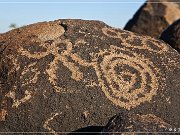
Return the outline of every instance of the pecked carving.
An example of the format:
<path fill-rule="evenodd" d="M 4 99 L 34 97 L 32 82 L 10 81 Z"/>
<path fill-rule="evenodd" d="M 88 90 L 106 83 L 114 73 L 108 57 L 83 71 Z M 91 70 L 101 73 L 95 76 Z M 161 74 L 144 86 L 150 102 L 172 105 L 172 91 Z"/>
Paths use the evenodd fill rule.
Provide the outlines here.
<path fill-rule="evenodd" d="M 108 51 L 108 55 L 105 54 L 102 61 L 99 66 L 95 67 L 99 82 L 100 85 L 107 98 L 113 102 L 115 104 L 121 107 L 128 109 L 133 108 L 137 106 L 146 101 L 150 102 L 150 101 L 154 95 L 156 95 L 158 88 L 158 83 L 156 73 L 154 73 L 158 71 L 158 69 L 154 68 L 154 64 L 147 59 L 144 59 L 136 54 L 136 53 L 129 55 L 125 53 L 118 53 L 119 49 L 118 47 L 111 45 L 109 50 Z M 115 68 L 119 68 L 117 72 Z M 141 85 L 136 87 L 135 85 Z M 139 78 L 141 80 L 136 80 Z"/>
<path fill-rule="evenodd" d="M 158 87 L 158 83 L 157 78 L 155 72 L 159 71 L 155 67 L 152 62 L 133 52 L 130 57 L 127 53 L 120 52 L 125 50 L 124 48 L 120 48 L 111 44 L 110 49 L 105 51 L 101 50 L 97 53 L 92 55 L 93 62 L 88 62 L 79 57 L 77 53 L 72 53 L 72 48 L 73 44 L 67 40 L 53 40 L 50 45 L 47 41 L 44 45 L 40 45 L 40 47 L 44 47 L 47 51 L 37 53 L 33 54 L 29 52 L 22 48 L 19 50 L 20 54 L 29 58 L 40 59 L 51 53 L 54 57 L 53 61 L 49 65 L 46 71 L 49 77 L 49 81 L 55 88 L 57 92 L 61 92 L 61 87 L 58 87 L 57 80 L 58 80 L 57 75 L 58 63 L 60 62 L 71 71 L 71 78 L 77 81 L 83 80 L 83 74 L 80 70 L 78 66 L 75 65 L 75 63 L 68 61 L 68 57 L 70 57 L 77 63 L 82 66 L 88 67 L 92 66 L 95 70 L 98 78 L 99 85 L 106 96 L 110 100 L 115 104 L 121 107 L 128 109 L 133 108 L 137 106 L 146 101 L 150 101 L 157 92 Z M 141 49 L 148 49 L 148 51 L 152 51 L 159 52 L 147 46 L 144 42 L 143 45 L 136 48 Z M 120 74 L 118 75 L 115 70 L 116 67 L 123 68 L 120 70 L 125 70 Z M 99 56 L 103 57 L 102 63 L 98 63 L 98 58 L 94 56 Z M 140 73 L 134 73 L 127 68 L 122 66 L 128 66 L 134 70 Z M 133 88 L 136 83 L 140 83 L 138 88 Z M 124 77 L 130 77 L 130 80 L 126 81 Z M 140 77 L 140 82 L 137 82 L 137 77 Z M 161 51 L 165 51 L 165 47 L 160 49 Z M 129 43 L 126 47 L 132 46 Z M 106 29 L 104 28 L 101 30 L 106 31 Z M 123 43 L 127 43 L 123 39 Z M 149 78 L 150 83 L 147 82 Z M 156 45 L 162 47 L 156 43 Z M 154 68 L 157 71 L 153 71 Z M 118 38 L 121 37 L 119 34 Z M 105 54 L 108 53 L 108 55 Z"/>
<path fill-rule="evenodd" d="M 153 39 L 153 38 L 146 36 L 143 37 L 145 38 L 140 39 L 136 37 L 138 36 L 132 33 L 127 31 L 121 32 L 116 32 L 114 29 L 104 28 L 102 30 L 105 35 L 109 37 L 120 39 L 120 41 L 122 41 L 121 45 L 123 45 L 125 47 L 136 48 L 142 50 L 147 50 L 151 52 L 160 53 L 162 53 L 168 51 L 168 47 L 162 44 L 157 42 L 158 41 Z M 136 42 L 136 40 L 139 40 L 140 43 L 136 44 L 131 44 L 134 42 Z M 123 34 L 126 34 L 127 35 L 124 39 Z M 150 42 L 149 40 L 151 40 L 151 45 L 146 42 Z M 128 43 L 129 41 L 130 43 Z M 109 34 L 110 33 L 112 34 Z M 156 47 L 153 47 L 154 46 Z"/>
<path fill-rule="evenodd" d="M 40 30 L 41 24 L 38 25 L 39 30 L 31 31 L 27 30 L 37 28 L 29 26 L 20 29 L 20 34 L 10 40 L 13 45 L 7 46 L 0 58 L 9 58 L 5 61 L 12 67 L 7 68 L 7 78 L 11 78 L 14 82 L 9 89 L 4 92 L 6 87 L 0 86 L 3 90 L 1 105 L 0 120 L 6 122 L 9 129 L 14 131 L 14 127 L 17 127 L 15 131 L 23 130 L 24 132 L 27 128 L 31 128 L 37 131 L 48 131 L 52 133 L 77 130 L 79 128 L 85 127 L 91 124 L 105 125 L 107 119 L 122 109 L 129 111 L 136 111 L 145 114 L 154 114 L 163 112 L 161 120 L 167 120 L 171 124 L 175 121 L 179 124 L 175 117 L 179 110 L 172 107 L 174 104 L 179 103 L 178 98 L 172 97 L 179 94 L 178 75 L 179 67 L 179 55 L 168 46 L 162 42 L 147 36 L 140 36 L 130 32 L 112 28 L 102 23 L 93 21 L 88 22 L 80 20 L 59 20 L 46 25 L 43 23 L 42 28 L 44 29 Z M 84 121 L 83 112 L 88 112 L 88 117 Z M 173 118 L 166 118 L 173 112 L 175 112 Z M 63 30 L 61 26 L 62 22 L 67 27 Z M 173 88 L 169 79 L 173 79 Z M 13 118 L 17 118 L 17 122 L 12 122 Z M 22 120 L 25 122 L 24 126 L 20 124 Z M 13 53 L 6 51 L 10 48 Z M 23 120 L 25 118 L 30 118 L 27 120 Z M 59 126 L 54 126 L 58 123 Z"/>

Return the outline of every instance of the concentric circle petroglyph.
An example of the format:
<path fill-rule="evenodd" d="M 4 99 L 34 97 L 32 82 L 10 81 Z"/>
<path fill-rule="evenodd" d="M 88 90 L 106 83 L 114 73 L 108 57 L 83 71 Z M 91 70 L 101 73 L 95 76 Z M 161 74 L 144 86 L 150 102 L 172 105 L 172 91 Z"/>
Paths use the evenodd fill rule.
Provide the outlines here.
<path fill-rule="evenodd" d="M 124 108 L 129 109 L 133 108 L 137 106 L 146 101 L 150 101 L 154 95 L 156 95 L 158 88 L 158 84 L 157 77 L 155 73 L 156 72 L 158 72 L 154 66 L 153 63 L 148 60 L 141 57 L 134 53 L 131 53 L 131 55 L 128 55 L 128 53 L 124 53 L 122 52 L 118 53 L 119 48 L 115 46 L 111 45 L 108 55 L 104 55 L 103 61 L 96 68 L 97 75 L 99 79 L 99 83 L 101 87 L 107 98 L 117 105 Z"/>

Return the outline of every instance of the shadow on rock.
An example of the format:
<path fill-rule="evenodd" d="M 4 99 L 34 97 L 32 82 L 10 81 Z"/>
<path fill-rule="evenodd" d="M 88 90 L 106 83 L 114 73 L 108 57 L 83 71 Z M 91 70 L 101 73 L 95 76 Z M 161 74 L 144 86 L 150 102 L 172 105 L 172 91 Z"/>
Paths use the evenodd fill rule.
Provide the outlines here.
<path fill-rule="evenodd" d="M 92 135 L 92 134 L 95 135 L 97 135 L 101 132 L 104 127 L 102 126 L 90 126 L 82 128 L 81 128 L 68 134 L 69 135 L 80 135 L 78 134 L 83 135 L 91 134 Z"/>

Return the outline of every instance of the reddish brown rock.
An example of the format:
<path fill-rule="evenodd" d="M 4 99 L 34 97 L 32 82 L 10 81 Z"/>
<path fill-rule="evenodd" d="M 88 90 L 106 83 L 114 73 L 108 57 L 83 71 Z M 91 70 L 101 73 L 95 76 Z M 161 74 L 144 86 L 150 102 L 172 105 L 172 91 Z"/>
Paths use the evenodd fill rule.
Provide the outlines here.
<path fill-rule="evenodd" d="M 173 1 L 175 0 L 148 0 L 135 14 L 131 20 L 127 23 L 124 29 L 127 30 L 145 35 L 153 36 L 154 37 L 159 38 L 159 37 L 164 30 L 175 21 L 180 18 L 180 4 L 176 2 L 179 2 L 179 0 Z M 154 2 L 156 3 L 153 3 Z"/>
<path fill-rule="evenodd" d="M 10 31 L 0 35 L 0 107 L 0 132 L 50 132 L 57 134 L 56 132 L 68 132 L 91 126 L 104 126 L 110 118 L 122 110 L 126 110 L 138 114 L 153 114 L 161 119 L 171 125 L 180 126 L 180 90 L 180 60 L 180 55 L 175 51 L 163 42 L 147 36 L 141 36 L 134 33 L 113 28 L 102 22 L 96 21 L 70 20 L 56 20 L 58 21 L 38 23 Z"/>
<path fill-rule="evenodd" d="M 167 43 L 173 48 L 176 49 L 180 54 L 180 19 L 178 20 L 168 27 L 161 35 L 160 39 L 161 39 Z"/>

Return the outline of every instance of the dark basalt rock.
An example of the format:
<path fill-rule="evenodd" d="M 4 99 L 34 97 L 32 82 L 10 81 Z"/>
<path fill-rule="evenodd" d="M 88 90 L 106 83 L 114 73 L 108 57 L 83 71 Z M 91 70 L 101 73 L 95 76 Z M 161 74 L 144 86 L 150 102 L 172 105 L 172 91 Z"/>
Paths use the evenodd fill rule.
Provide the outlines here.
<path fill-rule="evenodd" d="M 176 21 L 165 30 L 161 35 L 160 39 L 161 39 L 170 45 L 180 53 L 180 19 Z"/>
<path fill-rule="evenodd" d="M 121 113 L 112 117 L 104 129 L 101 131 L 100 135 L 109 135 L 114 133 L 119 134 L 127 135 L 131 134 L 135 135 L 150 134 L 163 135 L 167 134 L 166 135 L 170 134 L 169 129 L 173 129 L 173 127 L 158 117 L 157 117 L 152 114 L 147 114 L 143 115 L 137 114 L 133 114 L 122 112 L 124 113 Z"/>
<path fill-rule="evenodd" d="M 59 20 L 51 22 L 44 22 L 31 25 L 16 29 L 0 35 L 0 106 L 0 131 L 5 132 L 50 132 L 56 134 L 57 131 L 62 132 L 81 131 L 87 127 L 100 127 L 105 125 L 111 117 L 123 110 L 137 114 L 141 113 L 143 115 L 151 114 L 155 117 L 158 117 L 170 125 L 180 127 L 180 90 L 180 60 L 180 55 L 170 47 L 163 42 L 147 36 L 141 36 L 134 33 L 113 28 L 102 22 L 96 21 L 72 20 Z"/>
<path fill-rule="evenodd" d="M 179 18 L 180 18 L 180 4 L 173 0 L 173 3 L 172 0 L 148 0 L 135 14 L 131 20 L 127 23 L 124 29 L 127 30 L 145 35 L 153 36 L 154 37 L 159 38 L 159 37 L 164 30 L 175 21 Z M 172 3 L 167 3 L 167 2 L 171 2 Z M 176 1 L 179 2 L 179 1 L 180 0 Z M 155 3 L 152 2 L 157 2 Z M 158 2 L 160 3 L 157 3 Z"/>

